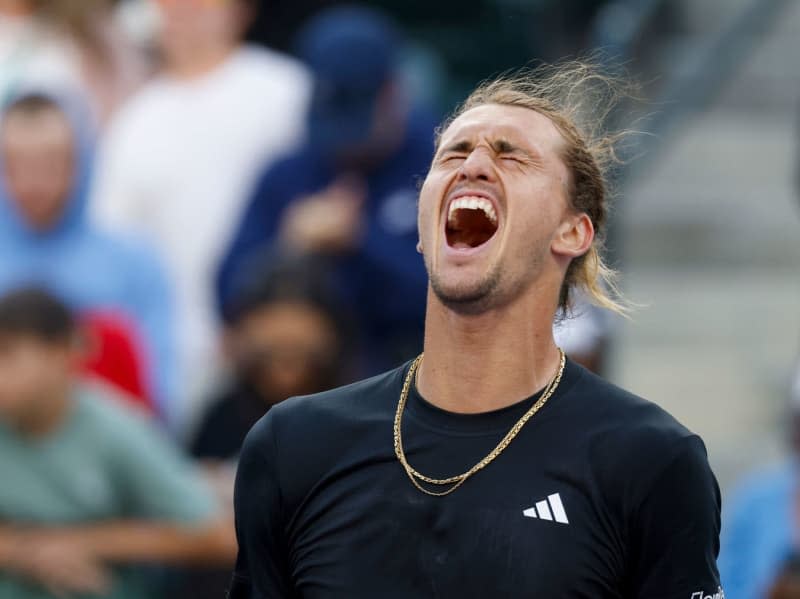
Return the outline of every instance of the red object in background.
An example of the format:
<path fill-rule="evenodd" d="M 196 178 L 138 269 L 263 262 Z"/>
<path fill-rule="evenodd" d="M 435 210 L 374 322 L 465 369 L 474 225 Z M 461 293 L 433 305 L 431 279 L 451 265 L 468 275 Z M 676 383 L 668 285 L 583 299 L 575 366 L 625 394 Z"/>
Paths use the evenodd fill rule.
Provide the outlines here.
<path fill-rule="evenodd" d="M 124 316 L 107 312 L 90 312 L 82 315 L 81 320 L 87 340 L 84 360 L 81 366 L 83 373 L 91 377 L 98 378 L 122 391 L 121 396 L 144 408 L 151 414 L 155 414 L 155 407 L 149 394 L 146 380 L 145 355 L 134 326 Z"/>

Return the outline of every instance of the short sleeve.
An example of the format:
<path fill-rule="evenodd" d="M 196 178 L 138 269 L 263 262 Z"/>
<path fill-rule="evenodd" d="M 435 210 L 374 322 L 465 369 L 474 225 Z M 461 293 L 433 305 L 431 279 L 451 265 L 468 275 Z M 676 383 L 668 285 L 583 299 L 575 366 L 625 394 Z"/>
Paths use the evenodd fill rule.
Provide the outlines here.
<path fill-rule="evenodd" d="M 119 479 L 123 495 L 122 499 L 129 517 L 178 522 L 189 524 L 213 517 L 217 507 L 210 489 L 198 470 L 165 435 L 155 424 L 138 415 L 131 415 L 131 418 L 119 423 L 116 431 L 111 433 L 115 435 L 114 473 Z"/>
<path fill-rule="evenodd" d="M 288 561 L 289 549 L 285 535 L 282 499 L 277 472 L 277 453 L 273 429 L 274 411 L 271 411 L 255 425 L 245 440 L 238 467 L 234 495 L 236 530 L 239 552 L 228 599 L 287 599 L 295 596 L 292 587 Z"/>
<path fill-rule="evenodd" d="M 698 437 L 692 436 L 683 440 L 675 455 L 656 477 L 655 482 L 644 494 L 630 524 L 631 597 L 646 599 L 692 599 L 722 596 L 716 560 L 719 552 L 720 512 L 720 494 L 718 485 L 709 465 L 704 445 Z"/>

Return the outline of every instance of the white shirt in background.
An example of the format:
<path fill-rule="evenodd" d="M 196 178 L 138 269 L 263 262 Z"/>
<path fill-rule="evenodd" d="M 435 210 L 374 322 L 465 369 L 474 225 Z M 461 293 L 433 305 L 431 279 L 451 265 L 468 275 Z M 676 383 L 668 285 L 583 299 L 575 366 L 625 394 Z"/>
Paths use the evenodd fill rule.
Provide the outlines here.
<path fill-rule="evenodd" d="M 301 140 L 311 85 L 310 76 L 301 64 L 278 53 L 244 46 L 210 74 L 194 80 L 177 80 L 162 75 L 143 87 L 113 118 L 102 143 L 91 208 L 99 225 L 142 234 L 159 250 L 168 267 L 176 298 L 178 320 L 176 324 L 182 385 L 187 393 L 177 401 L 192 401 L 205 391 L 216 364 L 217 322 L 213 288 L 218 265 L 239 220 L 255 180 L 268 163 L 291 151 Z M 192 405 L 179 405 L 172 415 L 175 423 L 182 428 L 193 411 Z"/>
<path fill-rule="evenodd" d="M 554 324 L 553 331 L 556 344 L 560 347 L 569 355 L 587 356 L 598 350 L 603 341 L 609 338 L 612 332 L 614 314 L 605 309 L 591 304 L 585 294 L 579 292 L 574 300 L 574 306 L 568 317 Z"/>

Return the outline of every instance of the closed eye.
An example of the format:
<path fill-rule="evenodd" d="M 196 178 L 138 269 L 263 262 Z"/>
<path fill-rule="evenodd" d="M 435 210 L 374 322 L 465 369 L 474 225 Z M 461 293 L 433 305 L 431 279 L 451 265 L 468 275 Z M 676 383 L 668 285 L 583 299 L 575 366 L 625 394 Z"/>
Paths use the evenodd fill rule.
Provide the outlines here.
<path fill-rule="evenodd" d="M 506 164 L 512 164 L 516 166 L 523 166 L 528 164 L 529 160 L 517 153 L 501 154 L 499 157 L 501 161 Z"/>
<path fill-rule="evenodd" d="M 446 154 L 440 157 L 440 162 L 444 163 L 445 162 L 449 162 L 457 160 L 463 160 L 467 157 L 463 154 L 458 154 L 452 153 L 454 154 Z"/>
<path fill-rule="evenodd" d="M 520 165 L 526 165 L 536 161 L 536 157 L 529 151 L 504 139 L 500 139 L 493 143 L 492 146 L 497 156 L 505 162 L 510 161 Z"/>

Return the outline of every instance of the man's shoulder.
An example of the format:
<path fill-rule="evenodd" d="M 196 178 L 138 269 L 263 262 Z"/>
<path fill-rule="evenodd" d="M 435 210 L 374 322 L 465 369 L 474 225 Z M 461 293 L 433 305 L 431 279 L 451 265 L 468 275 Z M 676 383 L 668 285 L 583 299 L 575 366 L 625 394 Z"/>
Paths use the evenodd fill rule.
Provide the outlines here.
<path fill-rule="evenodd" d="M 570 467 L 586 474 L 587 488 L 591 488 L 594 497 L 620 518 L 628 518 L 634 509 L 651 498 L 666 494 L 665 487 L 677 493 L 708 493 L 713 500 L 716 486 L 703 440 L 660 406 L 595 375 L 580 367 L 576 367 L 580 374 L 560 398 L 562 406 L 560 411 L 553 410 L 553 414 L 558 414 L 558 434 L 570 440 L 564 458 Z M 691 488 L 695 481 L 697 488 Z"/>
<path fill-rule="evenodd" d="M 633 434 L 640 432 L 668 438 L 681 438 L 693 434 L 680 421 L 658 404 L 619 386 L 579 366 L 583 372 L 582 376 L 574 391 L 581 396 L 584 409 L 589 410 L 589 416 L 622 433 Z"/>
<path fill-rule="evenodd" d="M 153 136 L 163 135 L 163 121 L 170 112 L 169 107 L 175 103 L 175 91 L 164 76 L 157 76 L 145 84 L 124 101 L 112 116 L 101 139 L 101 156 L 111 148 L 116 148 L 121 145 L 127 149 L 129 144 L 135 147 L 144 139 L 149 139 Z"/>
<path fill-rule="evenodd" d="M 273 449 L 284 456 L 286 452 L 303 451 L 311 447 L 333 447 L 360 438 L 377 424 L 391 422 L 398 397 L 405 365 L 373 377 L 316 394 L 289 398 L 273 407 L 257 422 L 248 435 L 246 446 L 258 447 L 270 453 Z M 306 443 L 308 439 L 315 439 L 313 444 Z"/>
<path fill-rule="evenodd" d="M 300 86 L 305 92 L 311 84 L 311 76 L 307 68 L 298 60 L 286 54 L 267 48 L 251 45 L 244 45 L 233 55 L 233 62 L 244 71 L 253 73 L 257 76 L 271 79 L 273 86 L 279 87 L 287 85 L 294 86 Z"/>
<path fill-rule="evenodd" d="M 349 451 L 372 447 L 377 435 L 391 445 L 391 426 L 402 380 L 404 366 L 377 376 L 342 387 L 312 395 L 290 398 L 271 408 L 248 433 L 242 449 L 242 459 L 248 461 L 257 460 L 281 474 L 289 463 L 294 474 L 283 481 L 286 496 L 298 497 L 338 463 Z"/>
<path fill-rule="evenodd" d="M 303 425 L 328 427 L 362 423 L 377 418 L 381 419 L 392 414 L 398 398 L 399 388 L 406 365 L 399 367 L 372 377 L 343 386 L 311 395 L 294 397 L 280 403 L 271 410 L 272 417 L 290 426 Z"/>
<path fill-rule="evenodd" d="M 649 470 L 666 465 L 689 446 L 699 446 L 705 453 L 705 448 L 697 435 L 661 406 L 581 368 L 582 375 L 571 391 L 574 395 L 573 409 L 580 413 L 587 435 L 588 450 L 597 462 L 617 463 L 625 467 L 635 468 L 637 464 Z"/>
<path fill-rule="evenodd" d="M 276 126 L 265 129 L 274 132 L 275 128 L 285 127 L 287 122 L 295 122 L 299 126 L 305 114 L 305 110 L 310 99 L 312 87 L 312 78 L 307 68 L 299 60 L 273 50 L 250 45 L 245 45 L 237 50 L 220 71 L 216 81 L 216 88 L 236 103 L 238 114 L 245 111 L 261 123 L 265 116 L 272 118 Z"/>
<path fill-rule="evenodd" d="M 129 432 L 140 427 L 153 427 L 152 418 L 144 409 L 130 400 L 114 387 L 100 380 L 87 379 L 81 381 L 77 387 L 75 393 L 78 415 L 86 425 L 94 427 L 101 431 L 110 432 L 111 436 L 115 436 L 121 431 Z"/>

